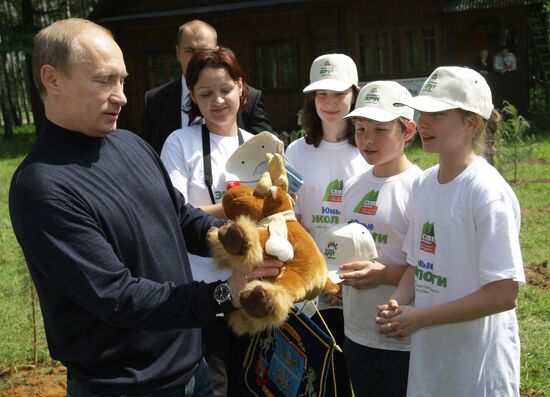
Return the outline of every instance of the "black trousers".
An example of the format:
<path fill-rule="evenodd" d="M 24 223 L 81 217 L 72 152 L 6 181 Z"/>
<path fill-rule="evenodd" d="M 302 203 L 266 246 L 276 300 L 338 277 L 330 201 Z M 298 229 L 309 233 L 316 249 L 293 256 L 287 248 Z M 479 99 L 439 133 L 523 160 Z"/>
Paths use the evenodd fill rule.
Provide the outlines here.
<path fill-rule="evenodd" d="M 219 397 L 243 397 L 244 383 L 243 378 L 244 374 L 243 367 L 243 362 L 250 340 L 248 336 L 239 337 L 233 333 L 224 317 L 218 317 L 209 326 L 202 329 L 203 340 L 205 347 L 205 357 L 208 365 L 214 391 L 214 396 Z"/>

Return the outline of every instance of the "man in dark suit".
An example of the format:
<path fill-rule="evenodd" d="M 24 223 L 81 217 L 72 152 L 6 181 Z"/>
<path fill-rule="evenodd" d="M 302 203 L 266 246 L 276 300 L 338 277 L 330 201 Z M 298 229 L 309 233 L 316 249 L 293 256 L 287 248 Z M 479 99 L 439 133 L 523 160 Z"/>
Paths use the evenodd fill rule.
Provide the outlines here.
<path fill-rule="evenodd" d="M 142 137 L 160 154 L 164 142 L 170 133 L 190 124 L 193 120 L 189 120 L 187 115 L 183 110 L 187 105 L 189 98 L 189 92 L 184 78 L 188 63 L 194 53 L 199 50 L 217 48 L 217 34 L 215 29 L 204 21 L 194 20 L 180 26 L 178 30 L 176 50 L 176 56 L 182 68 L 183 77 L 148 91 L 145 95 L 145 105 L 142 129 Z M 238 114 L 238 126 L 252 133 L 257 133 L 265 130 L 272 131 L 271 126 L 264 109 L 261 91 L 249 86 L 249 93 L 246 109 Z"/>

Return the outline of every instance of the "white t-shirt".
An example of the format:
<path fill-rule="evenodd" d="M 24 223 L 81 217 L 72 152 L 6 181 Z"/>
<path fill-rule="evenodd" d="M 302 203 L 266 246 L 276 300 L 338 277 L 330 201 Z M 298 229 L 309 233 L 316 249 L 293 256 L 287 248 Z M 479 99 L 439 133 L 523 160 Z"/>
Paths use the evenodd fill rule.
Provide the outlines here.
<path fill-rule="evenodd" d="M 212 204 L 208 190 L 204 182 L 203 154 L 202 145 L 202 125 L 193 125 L 172 132 L 168 137 L 161 151 L 161 158 L 168 172 L 174 187 L 180 191 L 189 203 L 195 206 L 208 205 Z M 212 188 L 216 203 L 220 203 L 226 188 L 226 182 L 225 165 L 227 160 L 239 146 L 238 136 L 226 137 L 210 133 L 211 160 L 213 181 Z M 226 279 L 231 275 L 230 271 L 219 271 L 211 258 L 189 254 L 190 262 L 194 280 L 209 282 Z M 244 141 L 249 140 L 253 135 L 241 129 L 241 133 Z"/>
<path fill-rule="evenodd" d="M 404 244 L 408 262 L 415 267 L 415 307 L 426 307 L 441 304 L 461 298 L 478 290 L 485 284 L 504 279 L 512 279 L 524 284 L 525 280 L 519 243 L 520 207 L 514 192 L 497 171 L 480 156 L 450 183 L 440 184 L 437 180 L 439 166 L 431 167 L 414 182 L 411 200 L 410 225 Z M 520 376 L 520 345 L 515 310 L 510 310 L 475 320 L 423 328 L 413 333 L 408 386 L 408 396 L 519 396 Z"/>
<path fill-rule="evenodd" d="M 413 182 L 423 172 L 419 167 L 414 166 L 399 174 L 384 178 L 379 178 L 374 176 L 371 169 L 360 175 L 350 179 L 344 186 L 341 218 L 343 222 L 357 222 L 368 228 L 374 239 L 379 257 L 377 261 L 386 264 L 407 266 L 406 255 L 402 250 L 403 243 L 409 224 L 407 211 Z M 343 286 L 343 298 L 345 335 L 354 342 L 362 345 L 380 349 L 406 351 L 410 350 L 410 340 L 403 341 L 387 337 L 379 333 L 375 318 L 377 311 L 376 306 L 387 301 L 394 290 L 396 286 L 386 285 L 380 285 L 375 288 L 360 290 L 347 286 Z"/>
<path fill-rule="evenodd" d="M 357 148 L 353 146 L 346 141 L 336 142 L 321 141 L 320 145 L 316 148 L 306 143 L 303 137 L 289 144 L 285 154 L 291 163 L 303 176 L 303 185 L 297 193 L 298 199 L 295 209 L 296 213 L 301 215 L 301 222 L 319 246 L 323 233 L 329 228 L 341 223 L 338 209 L 342 200 L 342 192 L 344 183 L 351 177 L 362 173 L 371 167 L 363 158 Z M 319 308 L 332 308 L 319 299 Z"/>

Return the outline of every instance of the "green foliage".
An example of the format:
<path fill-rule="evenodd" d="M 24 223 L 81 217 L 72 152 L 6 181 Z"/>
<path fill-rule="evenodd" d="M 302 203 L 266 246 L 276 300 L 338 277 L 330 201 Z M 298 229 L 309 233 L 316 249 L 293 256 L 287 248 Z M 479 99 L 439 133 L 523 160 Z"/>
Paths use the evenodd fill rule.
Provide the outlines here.
<path fill-rule="evenodd" d="M 277 134 L 279 138 L 283 141 L 285 149 L 291 142 L 295 140 L 300 138 L 305 135 L 305 132 L 302 128 L 301 130 L 288 132 L 284 131 L 280 132 Z"/>
<path fill-rule="evenodd" d="M 506 100 L 503 102 L 504 106 L 501 111 L 504 117 L 502 124 L 497 133 L 496 140 L 496 163 L 497 167 L 502 174 L 506 176 L 511 168 L 513 175 L 512 182 L 518 181 L 518 165 L 521 160 L 525 160 L 531 156 L 533 145 L 533 136 L 528 134 L 530 124 L 524 117 L 520 115 L 516 107 Z"/>

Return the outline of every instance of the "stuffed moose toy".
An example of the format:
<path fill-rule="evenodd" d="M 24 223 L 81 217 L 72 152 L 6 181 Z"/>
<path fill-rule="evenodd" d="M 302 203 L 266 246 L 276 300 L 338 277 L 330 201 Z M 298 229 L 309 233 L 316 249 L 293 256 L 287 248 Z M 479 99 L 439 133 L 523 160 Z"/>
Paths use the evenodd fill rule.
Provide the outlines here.
<path fill-rule="evenodd" d="M 228 314 L 229 325 L 237 335 L 257 333 L 268 327 L 278 327 L 285 321 L 292 306 L 297 302 L 315 298 L 320 292 L 337 293 L 340 287 L 327 278 L 327 266 L 324 258 L 314 241 L 308 233 L 297 221 L 293 211 L 293 200 L 287 192 L 288 182 L 282 156 L 268 153 L 266 157 L 267 163 L 267 171 L 263 173 L 255 188 L 244 184 L 228 188 L 222 199 L 222 206 L 227 216 L 233 222 L 218 229 L 214 227 L 207 236 L 213 257 L 218 267 L 233 269 L 238 268 L 246 272 L 261 264 L 265 257 L 274 257 L 284 262 L 279 275 L 273 279 L 254 280 L 247 283 L 240 296 L 243 307 Z"/>

